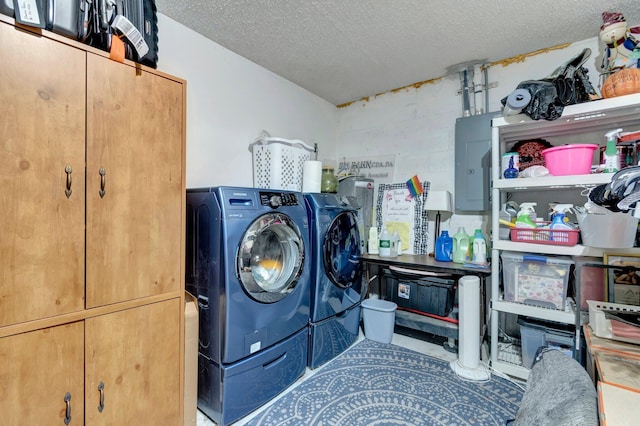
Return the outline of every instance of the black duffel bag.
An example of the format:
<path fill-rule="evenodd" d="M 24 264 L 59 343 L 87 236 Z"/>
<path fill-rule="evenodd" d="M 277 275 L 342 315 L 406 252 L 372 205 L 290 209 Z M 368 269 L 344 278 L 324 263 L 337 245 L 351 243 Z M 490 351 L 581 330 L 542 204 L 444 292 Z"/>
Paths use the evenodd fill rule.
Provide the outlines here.
<path fill-rule="evenodd" d="M 535 121 L 541 119 L 552 120 L 559 118 L 562 114 L 564 106 L 586 102 L 600 98 L 590 82 L 588 76 L 588 69 L 582 67 L 591 54 L 591 49 L 585 48 L 582 52 L 558 68 L 549 76 L 540 80 L 529 80 L 521 82 L 516 89 L 526 89 L 532 97 L 529 103 L 520 111 L 526 114 Z M 500 102 L 505 106 L 508 97 L 504 97 Z"/>

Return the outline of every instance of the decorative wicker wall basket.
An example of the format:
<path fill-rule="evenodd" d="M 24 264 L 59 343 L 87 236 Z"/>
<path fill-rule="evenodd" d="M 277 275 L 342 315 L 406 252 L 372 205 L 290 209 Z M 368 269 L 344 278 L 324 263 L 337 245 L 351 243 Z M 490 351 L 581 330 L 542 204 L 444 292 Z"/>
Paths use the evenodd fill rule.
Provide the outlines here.
<path fill-rule="evenodd" d="M 602 94 L 604 98 L 609 98 L 631 94 L 638 93 L 640 92 L 640 69 L 636 68 L 625 68 L 608 77 L 605 81 L 602 87 Z"/>

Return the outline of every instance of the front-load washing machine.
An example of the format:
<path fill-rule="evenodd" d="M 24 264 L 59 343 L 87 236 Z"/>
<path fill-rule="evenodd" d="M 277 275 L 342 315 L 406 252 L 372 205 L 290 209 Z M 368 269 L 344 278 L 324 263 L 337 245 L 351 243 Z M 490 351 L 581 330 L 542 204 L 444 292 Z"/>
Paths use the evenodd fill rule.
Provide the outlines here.
<path fill-rule="evenodd" d="M 186 289 L 198 298 L 200 316 L 199 320 L 198 407 L 219 425 L 225 425 L 242 417 L 259 407 L 296 381 L 305 372 L 308 350 L 308 326 L 310 311 L 310 282 L 309 229 L 307 213 L 303 195 L 296 192 L 250 188 L 218 187 L 199 189 L 188 189 L 187 194 Z"/>
<path fill-rule="evenodd" d="M 366 292 L 366 286 L 363 282 L 362 251 L 360 241 L 359 223 L 356 207 L 350 205 L 350 197 L 339 197 L 334 194 L 316 193 L 307 193 L 305 197 L 310 220 L 311 234 L 312 275 L 311 282 L 311 310 L 308 367 L 315 368 L 334 358 L 345 350 L 357 340 L 359 333 L 360 314 L 361 310 L 360 304 Z"/>

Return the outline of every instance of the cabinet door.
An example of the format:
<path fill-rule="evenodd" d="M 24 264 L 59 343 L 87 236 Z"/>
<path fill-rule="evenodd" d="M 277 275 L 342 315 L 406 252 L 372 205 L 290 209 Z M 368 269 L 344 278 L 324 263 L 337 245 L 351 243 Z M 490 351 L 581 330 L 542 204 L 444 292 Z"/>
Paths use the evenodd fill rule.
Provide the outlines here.
<path fill-rule="evenodd" d="M 182 420 L 180 413 L 180 376 L 182 371 L 180 361 L 180 303 L 178 298 L 93 318 L 86 320 L 86 364 L 85 369 L 86 421 L 87 425 L 130 425 L 137 424 L 160 425 L 178 425 Z M 101 396 L 104 403 L 101 412 L 99 408 Z"/>
<path fill-rule="evenodd" d="M 0 326 L 81 310 L 84 306 L 84 279 L 85 91 L 85 53 L 62 44 L 0 22 L 0 129 Z M 69 195 L 64 194 L 68 185 L 70 189 Z"/>
<path fill-rule="evenodd" d="M 182 216 L 184 202 L 183 177 L 183 88 L 181 83 L 88 53 L 87 76 L 87 247 L 86 286 L 87 308 L 171 291 L 180 289 L 183 259 L 181 242 L 184 232 Z"/>
<path fill-rule="evenodd" d="M 84 325 L 81 321 L 74 323 L 16 335 L 0 339 L 0 423 L 8 425 L 64 425 L 65 415 L 70 414 L 70 425 L 84 425 L 84 388 L 83 384 L 84 346 Z"/>

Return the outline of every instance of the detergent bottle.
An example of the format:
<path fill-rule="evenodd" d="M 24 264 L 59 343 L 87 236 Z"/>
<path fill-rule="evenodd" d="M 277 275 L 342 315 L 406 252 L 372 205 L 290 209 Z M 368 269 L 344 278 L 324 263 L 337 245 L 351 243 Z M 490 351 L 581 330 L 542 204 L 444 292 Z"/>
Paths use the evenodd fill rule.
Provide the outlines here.
<path fill-rule="evenodd" d="M 520 203 L 520 210 L 518 213 L 515 224 L 516 224 L 516 228 L 530 228 L 532 229 L 538 227 L 535 223 L 536 214 L 534 207 L 537 206 L 537 203 L 531 202 Z"/>
<path fill-rule="evenodd" d="M 481 229 L 476 229 L 474 234 L 473 241 L 472 259 L 471 260 L 472 263 L 483 264 L 487 262 L 487 254 L 486 241 L 482 233 Z"/>
<path fill-rule="evenodd" d="M 508 201 L 502 205 L 502 208 L 499 213 L 499 219 L 512 224 L 515 226 L 515 223 L 519 209 L 519 207 L 517 203 L 513 201 Z M 508 240 L 510 237 L 510 227 L 499 227 L 499 239 L 504 240 Z"/>
<path fill-rule="evenodd" d="M 453 262 L 458 263 L 465 263 L 466 259 L 469 248 L 469 237 L 466 233 L 464 227 L 459 227 L 457 233 L 453 237 L 453 254 L 452 258 Z"/>
<path fill-rule="evenodd" d="M 449 235 L 447 230 L 442 230 L 440 236 L 436 239 L 435 258 L 437 261 L 441 261 L 448 262 L 452 261 L 453 239 Z"/>
<path fill-rule="evenodd" d="M 620 160 L 617 148 L 617 141 L 619 136 L 623 129 L 620 128 L 609 132 L 605 134 L 606 140 L 606 148 L 604 154 L 604 173 L 614 173 L 620 170 Z"/>

